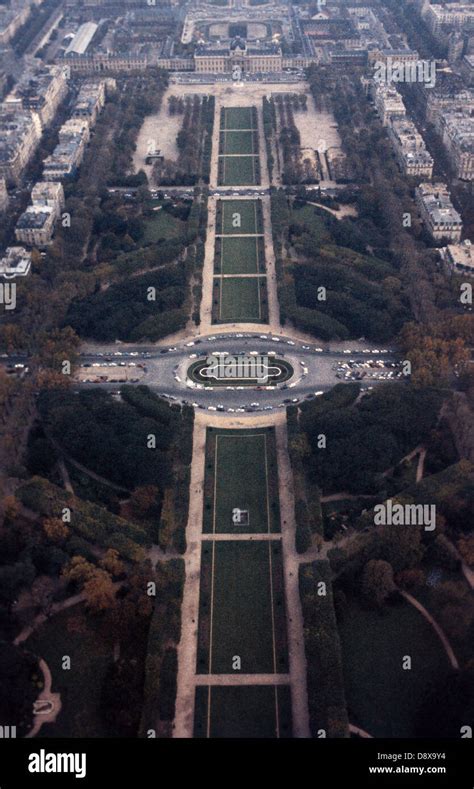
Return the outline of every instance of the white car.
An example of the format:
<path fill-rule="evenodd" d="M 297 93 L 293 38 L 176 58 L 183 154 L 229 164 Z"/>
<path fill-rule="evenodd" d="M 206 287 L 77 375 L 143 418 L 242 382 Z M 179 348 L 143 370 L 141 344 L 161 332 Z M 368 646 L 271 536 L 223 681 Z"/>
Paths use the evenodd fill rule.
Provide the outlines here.
<path fill-rule="evenodd" d="M 190 360 L 191 359 L 193 359 L 197 358 L 197 354 L 195 353 L 193 353 L 189 355 Z"/>
<path fill-rule="evenodd" d="M 313 394 L 315 394 L 315 396 L 319 396 L 323 395 L 323 391 L 317 391 Z"/>
<path fill-rule="evenodd" d="M 186 343 L 186 347 L 190 347 L 194 346 L 195 343 L 193 341 L 189 341 L 191 342 Z"/>
<path fill-rule="evenodd" d="M 294 342 L 290 340 L 286 341 L 288 345 L 293 346 L 295 346 L 295 342 Z"/>
<path fill-rule="evenodd" d="M 208 406 L 208 410 L 211 411 L 217 411 L 217 408 L 213 406 Z"/>

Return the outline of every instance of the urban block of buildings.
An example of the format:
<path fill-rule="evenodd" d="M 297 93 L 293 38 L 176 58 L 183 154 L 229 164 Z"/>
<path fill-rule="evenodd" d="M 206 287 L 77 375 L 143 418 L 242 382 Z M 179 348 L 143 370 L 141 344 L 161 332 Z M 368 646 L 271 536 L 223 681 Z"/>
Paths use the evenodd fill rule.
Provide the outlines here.
<path fill-rule="evenodd" d="M 37 114 L 27 110 L 21 110 L 7 111 L 0 108 L 0 177 L 5 178 L 8 184 L 18 184 L 23 172 L 35 153 L 41 137 L 41 123 Z"/>
<path fill-rule="evenodd" d="M 90 136 L 90 131 L 96 123 L 98 116 L 105 104 L 107 88 L 115 88 L 115 81 L 110 79 L 98 81 L 90 81 L 83 83 L 73 107 L 70 119 L 64 123 L 59 131 L 59 142 L 51 155 L 44 160 L 43 177 L 44 181 L 60 181 L 74 177 L 81 165 Z"/>
<path fill-rule="evenodd" d="M 442 257 L 448 269 L 455 273 L 470 276 L 474 276 L 474 247 L 471 241 L 467 239 L 461 243 L 448 246 L 441 250 Z"/>
<path fill-rule="evenodd" d="M 433 170 L 433 160 L 426 148 L 423 138 L 419 133 L 412 121 L 406 118 L 391 118 L 388 128 L 388 134 L 393 146 L 398 163 L 402 172 L 408 176 L 418 176 L 431 179 Z"/>
<path fill-rule="evenodd" d="M 65 204 L 64 192 L 61 183 L 43 181 L 34 185 L 31 195 L 32 203 L 19 218 L 16 225 L 15 234 L 17 240 L 27 245 L 42 248 L 47 246 L 51 243 L 56 223 Z"/>
<path fill-rule="evenodd" d="M 420 213 L 421 218 L 432 238 L 436 241 L 447 239 L 458 243 L 461 239 L 463 224 L 460 216 L 452 204 L 449 191 L 447 185 L 443 183 L 432 184 L 423 182 L 415 189 L 416 200 Z"/>
<path fill-rule="evenodd" d="M 57 109 L 68 93 L 68 71 L 65 67 L 57 66 L 44 66 L 40 68 L 34 68 L 24 73 L 11 92 L 3 102 L 4 109 L 8 111 L 22 110 L 34 112 L 38 116 L 42 129 L 47 128 L 54 119 Z"/>

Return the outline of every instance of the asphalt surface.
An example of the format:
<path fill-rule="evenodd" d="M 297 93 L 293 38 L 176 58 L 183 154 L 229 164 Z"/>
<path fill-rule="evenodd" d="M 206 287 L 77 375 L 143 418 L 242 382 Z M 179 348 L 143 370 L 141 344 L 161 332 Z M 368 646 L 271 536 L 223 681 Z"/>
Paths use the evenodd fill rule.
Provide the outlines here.
<path fill-rule="evenodd" d="M 317 396 L 341 382 L 333 368 L 337 362 L 360 361 L 383 358 L 388 361 L 394 361 L 393 353 L 382 353 L 368 344 L 363 348 L 370 349 L 370 353 L 362 353 L 362 349 L 348 343 L 347 349 L 350 353 L 324 349 L 316 345 L 295 340 L 290 337 L 242 332 L 238 334 L 214 334 L 207 337 L 189 339 L 173 346 L 120 345 L 116 344 L 85 346 L 80 358 L 80 364 L 90 364 L 120 362 L 139 364 L 146 368 L 138 383 L 146 385 L 155 392 L 173 402 L 193 404 L 195 408 L 208 409 L 229 413 L 229 409 L 243 408 L 245 413 L 252 413 L 280 408 Z M 196 359 L 207 356 L 212 351 L 225 351 L 232 354 L 254 351 L 261 353 L 272 352 L 291 363 L 295 372 L 289 382 L 271 388 L 257 387 L 232 387 L 231 380 L 228 387 L 199 388 L 187 379 L 187 370 Z M 111 391 L 118 392 L 122 384 L 116 382 L 102 383 L 80 383 L 75 381 L 74 389 L 98 387 Z M 104 371 L 96 367 L 88 367 L 86 372 L 92 376 Z M 361 381 L 362 389 L 375 385 L 377 381 Z"/>

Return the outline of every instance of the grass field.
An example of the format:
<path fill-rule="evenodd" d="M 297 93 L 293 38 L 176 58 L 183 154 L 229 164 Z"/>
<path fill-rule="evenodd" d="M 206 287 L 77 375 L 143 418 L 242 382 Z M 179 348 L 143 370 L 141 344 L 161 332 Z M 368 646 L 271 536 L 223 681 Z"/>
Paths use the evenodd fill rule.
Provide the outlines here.
<path fill-rule="evenodd" d="M 218 319 L 223 322 L 241 321 L 260 322 L 264 321 L 261 299 L 261 290 L 260 283 L 265 281 L 265 277 L 225 277 L 220 280 L 221 284 L 220 289 Z"/>
<path fill-rule="evenodd" d="M 258 182 L 256 167 L 258 156 L 241 156 L 224 156 L 219 158 L 223 165 L 222 176 L 221 180 L 223 185 L 229 186 L 250 185 L 256 185 Z"/>
<path fill-rule="evenodd" d="M 449 669 L 449 662 L 437 635 L 419 612 L 407 603 L 385 608 L 383 614 L 361 608 L 355 600 L 351 600 L 339 628 L 340 632 L 348 709 L 351 722 L 364 728 L 374 737 L 410 738 L 415 736 L 415 716 L 430 684 L 445 675 Z M 412 656 L 412 670 L 402 670 L 402 660 L 405 655 Z"/>
<path fill-rule="evenodd" d="M 223 200 L 218 202 L 221 210 L 221 218 L 220 227 L 216 227 L 216 232 L 223 235 L 246 234 L 254 234 L 262 232 L 258 221 L 257 206 L 260 201 L 252 200 Z M 237 226 L 233 225 L 236 221 Z"/>
<path fill-rule="evenodd" d="M 281 540 L 208 541 L 202 541 L 197 667 L 198 674 L 233 673 L 235 656 L 240 656 L 240 673 L 286 673 L 288 669 Z"/>
<path fill-rule="evenodd" d="M 239 738 L 286 738 L 291 737 L 292 728 L 290 687 L 286 686 L 259 686 L 200 686 L 196 687 L 195 708 L 194 737 Z"/>
<path fill-rule="evenodd" d="M 39 737 L 106 737 L 114 735 L 104 723 L 100 711 L 100 697 L 106 671 L 113 661 L 113 644 L 108 644 L 80 606 L 59 613 L 39 627 L 26 642 L 26 648 L 46 661 L 52 673 L 52 690 L 61 694 L 62 708 L 56 721 L 52 724 L 45 724 L 40 733 Z M 67 654 L 71 659 L 71 671 L 62 669 L 62 659 Z M 78 620 L 82 620 L 82 627 L 78 627 Z"/>
<path fill-rule="evenodd" d="M 272 428 L 264 428 L 260 430 L 217 430 L 212 428 L 207 431 L 206 442 L 206 452 L 205 499 L 203 529 L 204 533 L 275 533 L 280 531 L 280 521 L 275 436 Z M 235 507 L 249 511 L 248 525 L 233 524 L 232 519 L 232 512 Z"/>
<path fill-rule="evenodd" d="M 226 130 L 232 129 L 237 130 L 241 130 L 243 129 L 248 130 L 254 128 L 252 116 L 252 107 L 233 107 L 224 109 L 224 117 L 223 122 L 221 125 L 221 129 Z"/>
<path fill-rule="evenodd" d="M 237 154 L 246 155 L 258 153 L 258 141 L 255 137 L 254 132 L 250 131 L 220 131 L 220 150 L 223 155 L 232 154 Z"/>
<path fill-rule="evenodd" d="M 225 237 L 221 239 L 221 274 L 258 274 L 259 266 L 257 237 L 254 236 L 244 237 Z"/>
<path fill-rule="evenodd" d="M 182 234 L 185 227 L 185 223 L 163 210 L 154 212 L 153 217 L 147 217 L 144 221 L 144 233 L 140 243 L 156 243 L 162 239 L 167 240 L 177 237 Z"/>

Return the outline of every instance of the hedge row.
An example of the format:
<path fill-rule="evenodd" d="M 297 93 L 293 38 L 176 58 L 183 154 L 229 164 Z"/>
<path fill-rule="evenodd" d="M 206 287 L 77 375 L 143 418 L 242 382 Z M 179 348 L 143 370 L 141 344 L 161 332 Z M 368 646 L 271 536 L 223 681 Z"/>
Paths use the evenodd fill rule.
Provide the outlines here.
<path fill-rule="evenodd" d="M 334 610 L 330 566 L 326 560 L 301 565 L 299 572 L 299 585 L 303 612 L 305 649 L 307 664 L 307 676 L 311 737 L 343 738 L 348 736 L 348 722 L 345 697 L 340 642 Z"/>
<path fill-rule="evenodd" d="M 147 655 L 145 665 L 145 675 L 142 716 L 140 726 L 140 736 L 148 738 L 150 730 L 154 731 L 157 737 L 171 737 L 171 723 L 174 718 L 177 682 L 177 648 L 181 632 L 181 608 L 185 576 L 185 568 L 183 559 L 176 559 L 157 565 L 157 590 L 156 603 L 149 630 Z"/>
<path fill-rule="evenodd" d="M 106 549 L 113 548 L 126 560 L 138 562 L 145 558 L 144 548 L 150 547 L 150 542 L 145 530 L 139 526 L 109 512 L 104 508 L 90 502 L 79 499 L 70 493 L 40 477 L 34 477 L 16 490 L 16 496 L 22 504 L 42 516 L 60 519 L 64 508 L 70 508 L 71 515 L 70 527 L 74 533 L 92 544 Z"/>

